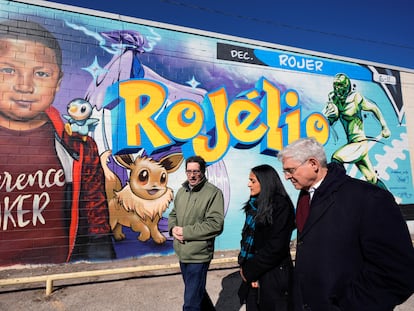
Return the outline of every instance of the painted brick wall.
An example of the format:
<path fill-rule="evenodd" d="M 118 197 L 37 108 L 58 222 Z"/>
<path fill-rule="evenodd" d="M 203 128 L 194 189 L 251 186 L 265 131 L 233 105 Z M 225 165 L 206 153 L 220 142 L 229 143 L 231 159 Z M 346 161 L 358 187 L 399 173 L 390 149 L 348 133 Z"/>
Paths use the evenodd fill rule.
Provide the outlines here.
<path fill-rule="evenodd" d="M 223 191 L 225 199 L 226 223 L 224 231 L 216 240 L 216 250 L 238 250 L 244 215 L 241 208 L 249 196 L 247 185 L 250 168 L 268 162 L 282 175 L 281 164 L 276 157 L 278 151 L 296 138 L 314 136 L 325 145 L 328 157 L 333 157 L 357 134 L 366 137 L 368 151 L 365 155 L 372 165 L 369 170 L 359 170 L 356 161 L 357 155 L 349 151 L 343 159 L 348 175 L 381 184 L 393 193 L 407 219 L 411 219 L 413 204 L 412 162 L 414 75 L 408 71 L 328 58 L 306 51 L 301 53 L 278 49 L 271 44 L 263 46 L 243 38 L 207 36 L 201 31 L 157 24 L 150 21 L 142 25 L 132 18 L 122 18 L 113 14 L 80 9 L 75 12 L 64 6 L 35 1 L 30 3 L 1 0 L 0 72 L 1 112 L 0 117 L 0 265 L 122 259 L 150 255 L 162 256 L 172 254 L 172 240 L 167 231 L 168 216 L 173 206 L 173 196 L 185 179 L 183 159 L 194 154 L 202 155 L 208 163 L 207 177 Z M 360 113 L 344 117 L 345 122 L 332 122 L 336 115 L 328 115 L 327 106 L 334 97 L 333 84 L 341 73 L 357 98 L 370 103 L 371 109 L 358 108 Z M 148 184 L 128 192 L 137 167 L 144 167 L 155 174 L 165 174 L 167 181 L 157 184 L 158 191 L 147 191 Z M 56 59 L 56 50 L 51 35 L 58 41 L 62 54 L 61 69 Z M 297 200 L 297 192 L 288 181 L 283 182 L 293 201 Z M 363 129 L 350 126 L 349 120 L 361 122 Z M 119 204 L 122 190 L 129 203 Z"/>

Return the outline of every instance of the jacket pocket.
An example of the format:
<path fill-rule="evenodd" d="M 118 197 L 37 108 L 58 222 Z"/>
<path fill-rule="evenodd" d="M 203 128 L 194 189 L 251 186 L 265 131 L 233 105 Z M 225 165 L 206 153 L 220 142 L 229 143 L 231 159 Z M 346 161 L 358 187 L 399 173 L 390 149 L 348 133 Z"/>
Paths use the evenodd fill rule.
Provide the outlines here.
<path fill-rule="evenodd" d="M 270 286 L 274 294 L 276 294 L 281 297 L 285 297 L 290 295 L 291 291 L 292 280 L 292 276 L 293 268 L 288 265 L 281 265 L 274 268 L 263 275 L 260 279 L 260 283 L 264 286 Z"/>
<path fill-rule="evenodd" d="M 180 253 L 179 257 L 181 261 L 186 262 L 202 262 L 209 261 L 211 258 L 213 253 L 210 249 L 208 241 L 186 241 L 182 244 L 178 245 L 180 249 Z"/>
<path fill-rule="evenodd" d="M 287 265 L 282 265 L 276 268 L 277 273 L 276 274 L 279 281 L 278 286 L 282 295 L 290 295 L 291 291 L 292 278 L 293 268 Z"/>

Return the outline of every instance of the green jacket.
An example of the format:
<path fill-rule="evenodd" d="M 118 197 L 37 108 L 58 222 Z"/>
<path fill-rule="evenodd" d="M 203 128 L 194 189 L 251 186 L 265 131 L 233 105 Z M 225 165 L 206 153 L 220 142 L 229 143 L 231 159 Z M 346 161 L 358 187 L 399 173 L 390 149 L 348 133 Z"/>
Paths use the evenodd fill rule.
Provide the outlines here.
<path fill-rule="evenodd" d="M 213 258 L 214 252 L 214 239 L 223 231 L 224 219 L 224 202 L 223 195 L 220 189 L 210 183 L 204 178 L 201 182 L 192 189 L 189 188 L 188 181 L 184 183 L 175 196 L 173 208 L 169 215 L 168 222 L 168 229 L 171 237 L 172 235 L 172 230 L 175 226 L 179 226 L 183 227 L 184 244 L 180 242 L 174 238 L 174 249 L 181 263 L 197 263 L 208 262 Z"/>

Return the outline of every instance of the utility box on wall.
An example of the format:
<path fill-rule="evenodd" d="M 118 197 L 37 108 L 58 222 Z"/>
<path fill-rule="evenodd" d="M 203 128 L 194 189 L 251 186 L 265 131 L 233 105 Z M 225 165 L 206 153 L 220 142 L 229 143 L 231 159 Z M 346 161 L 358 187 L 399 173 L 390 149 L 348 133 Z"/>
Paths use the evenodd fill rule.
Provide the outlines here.
<path fill-rule="evenodd" d="M 207 178 L 222 190 L 225 198 L 225 229 L 216 242 L 217 250 L 238 250 L 244 217 L 242 206 L 248 198 L 247 184 L 250 168 L 260 164 L 271 164 L 280 174 L 283 170 L 276 156 L 279 150 L 297 138 L 312 136 L 325 145 L 328 156 L 343 163 L 349 175 L 389 189 L 409 221 L 414 201 L 412 158 L 413 120 L 408 117 L 413 114 L 414 72 L 407 69 L 343 58 L 256 41 L 130 18 L 42 1 L 0 1 L 0 87 L 2 94 L 0 120 L 0 265 L 73 262 L 79 260 L 110 260 L 151 255 L 160 256 L 173 254 L 172 241 L 167 229 L 167 218 L 173 204 L 173 196 L 185 179 L 183 159 L 200 154 L 208 163 Z M 167 178 L 152 188 L 144 182 L 135 190 L 129 181 L 131 173 L 139 167 L 147 167 L 149 172 L 164 172 Z M 284 183 L 294 202 L 297 194 L 289 183 Z"/>

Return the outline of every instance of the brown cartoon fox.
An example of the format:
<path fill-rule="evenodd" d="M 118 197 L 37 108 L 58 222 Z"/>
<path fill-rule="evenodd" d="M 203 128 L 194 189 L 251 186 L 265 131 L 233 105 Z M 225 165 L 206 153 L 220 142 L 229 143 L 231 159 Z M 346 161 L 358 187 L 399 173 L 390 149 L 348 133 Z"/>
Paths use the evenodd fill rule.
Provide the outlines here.
<path fill-rule="evenodd" d="M 116 160 L 124 167 L 130 171 L 130 176 L 127 184 L 122 188 L 120 179 L 108 166 L 108 160 L 112 152 L 108 150 L 101 154 L 101 162 L 105 176 L 105 186 L 109 209 L 110 223 L 116 241 L 125 239 L 125 235 L 122 230 L 122 226 L 130 227 L 134 232 L 141 232 L 137 239 L 141 241 L 146 241 L 152 238 L 156 243 L 161 244 L 166 241 L 166 237 L 159 232 L 158 223 L 164 211 L 168 208 L 169 204 L 173 199 L 173 192 L 171 188 L 167 187 L 168 181 L 168 174 L 177 170 L 183 161 L 183 157 L 181 153 L 174 153 L 167 156 L 158 161 L 146 156 L 138 156 L 134 161 L 132 155 L 119 155 L 115 156 Z"/>

